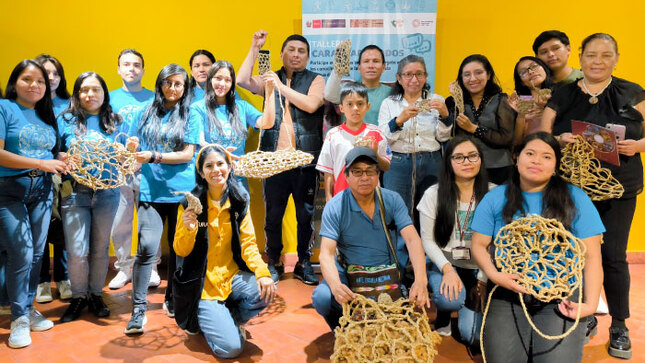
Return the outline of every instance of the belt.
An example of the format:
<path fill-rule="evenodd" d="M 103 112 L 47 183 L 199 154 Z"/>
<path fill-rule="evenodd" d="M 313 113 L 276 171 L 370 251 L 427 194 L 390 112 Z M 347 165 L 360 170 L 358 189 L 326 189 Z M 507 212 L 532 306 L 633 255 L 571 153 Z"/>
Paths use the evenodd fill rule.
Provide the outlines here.
<path fill-rule="evenodd" d="M 42 170 L 34 169 L 20 174 L 19 174 L 11 176 L 7 176 L 10 178 L 14 178 L 27 177 L 34 178 L 48 175 L 49 173 L 46 172 Z"/>

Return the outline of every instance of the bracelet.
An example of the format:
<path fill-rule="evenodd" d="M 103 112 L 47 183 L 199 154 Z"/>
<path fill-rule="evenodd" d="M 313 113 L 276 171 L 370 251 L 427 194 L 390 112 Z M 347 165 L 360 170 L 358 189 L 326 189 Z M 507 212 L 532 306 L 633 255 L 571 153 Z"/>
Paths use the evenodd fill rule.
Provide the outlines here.
<path fill-rule="evenodd" d="M 154 155 L 154 161 L 152 161 L 156 164 L 160 163 L 163 158 L 161 152 L 155 152 Z"/>

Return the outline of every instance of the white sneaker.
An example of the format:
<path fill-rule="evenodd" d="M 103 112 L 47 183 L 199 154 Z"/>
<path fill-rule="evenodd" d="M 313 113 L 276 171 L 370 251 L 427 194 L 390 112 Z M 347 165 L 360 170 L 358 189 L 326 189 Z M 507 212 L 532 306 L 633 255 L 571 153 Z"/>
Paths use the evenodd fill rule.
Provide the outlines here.
<path fill-rule="evenodd" d="M 43 331 L 51 329 L 54 325 L 53 321 L 46 319 L 38 310 L 32 309 L 29 315 L 29 322 L 31 331 Z"/>
<path fill-rule="evenodd" d="M 436 329 L 436 331 L 439 335 L 447 337 L 447 336 L 451 336 L 452 331 L 451 330 L 451 323 L 447 324 L 449 325 Z"/>
<path fill-rule="evenodd" d="M 132 271 L 128 269 L 127 271 L 120 270 L 114 278 L 110 281 L 108 285 L 110 289 L 119 289 L 123 287 L 129 282 L 131 281 L 132 275 Z"/>
<path fill-rule="evenodd" d="M 22 316 L 11 322 L 11 331 L 8 342 L 9 347 L 14 348 L 20 348 L 28 346 L 31 344 L 30 329 L 30 322 L 28 316 Z"/>
<path fill-rule="evenodd" d="M 72 298 L 72 295 L 71 284 L 70 280 L 65 280 L 57 282 L 57 287 L 60 297 L 61 300 L 67 300 Z"/>
<path fill-rule="evenodd" d="M 159 276 L 156 265 L 152 269 L 148 287 L 151 288 L 155 288 L 159 286 L 161 282 L 160 276 Z"/>
<path fill-rule="evenodd" d="M 36 302 L 41 303 L 45 303 L 53 301 L 50 282 L 44 282 L 39 284 L 38 284 L 37 288 L 36 297 Z"/>
<path fill-rule="evenodd" d="M 599 302 L 595 314 L 604 315 L 608 314 L 608 307 L 606 303 L 602 297 L 602 294 L 599 299 Z"/>

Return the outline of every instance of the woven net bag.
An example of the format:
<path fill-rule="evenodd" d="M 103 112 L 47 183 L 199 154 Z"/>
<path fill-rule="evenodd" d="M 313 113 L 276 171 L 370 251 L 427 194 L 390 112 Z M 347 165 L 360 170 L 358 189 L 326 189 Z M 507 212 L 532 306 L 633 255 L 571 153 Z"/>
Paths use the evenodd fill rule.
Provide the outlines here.
<path fill-rule="evenodd" d="M 388 294 L 380 294 L 378 303 L 357 293 L 353 300 L 343 305 L 343 315 L 340 319 L 340 326 L 335 329 L 335 339 L 334 352 L 331 357 L 332 362 L 340 363 L 367 362 L 433 362 L 437 352 L 436 347 L 441 341 L 439 334 L 431 330 L 425 311 L 421 312 L 416 310 L 414 304 L 407 299 L 400 299 L 394 302 Z"/>
<path fill-rule="evenodd" d="M 351 43 L 351 39 L 346 39 L 339 43 L 335 50 L 334 54 L 334 58 L 333 65 L 335 73 L 340 76 L 347 75 L 350 73 L 350 65 Z"/>

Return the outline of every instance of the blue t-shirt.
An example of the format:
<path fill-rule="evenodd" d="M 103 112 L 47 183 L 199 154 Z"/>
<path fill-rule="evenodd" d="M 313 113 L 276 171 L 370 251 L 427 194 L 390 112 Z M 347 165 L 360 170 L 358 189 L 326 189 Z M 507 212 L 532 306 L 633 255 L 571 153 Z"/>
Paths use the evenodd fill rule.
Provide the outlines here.
<path fill-rule="evenodd" d="M 51 126 L 42 121 L 37 115 L 35 110 L 26 108 L 11 100 L 0 100 L 0 139 L 4 140 L 4 150 L 19 155 L 30 158 L 46 160 L 53 160 L 53 155 L 52 151 L 56 144 L 56 130 Z M 0 177 L 18 175 L 32 169 L 17 169 L 0 166 Z"/>
<path fill-rule="evenodd" d="M 145 202 L 168 203 L 175 203 L 180 201 L 184 195 L 177 195 L 172 192 L 177 191 L 191 191 L 195 185 L 195 154 L 190 162 L 180 164 L 148 163 L 142 164 L 139 196 L 139 200 Z M 144 151 L 171 152 L 180 150 L 174 150 L 172 145 L 168 143 L 161 145 L 148 145 L 139 132 L 139 125 L 143 115 L 150 104 L 141 108 L 135 116 L 135 119 L 130 128 L 128 135 L 138 137 L 140 141 L 139 151 Z M 184 143 L 188 144 L 199 145 L 200 127 L 188 118 L 185 125 Z M 167 132 L 166 128 L 170 113 L 168 113 L 163 117 L 161 129 L 162 134 Z"/>
<path fill-rule="evenodd" d="M 193 94 L 191 102 L 191 105 L 194 104 L 199 101 L 203 100 L 205 95 L 205 90 L 201 88 L 197 85 L 196 84 L 193 88 Z"/>
<path fill-rule="evenodd" d="M 221 134 L 216 128 L 210 129 L 208 115 L 204 99 L 195 103 L 191 105 L 190 114 L 191 122 L 200 125 L 202 132 L 203 130 L 204 140 L 208 143 L 217 143 L 225 147 L 233 147 L 237 148 L 231 153 L 238 156 L 244 155 L 245 151 L 246 135 L 242 135 L 234 136 L 232 127 L 229 118 L 228 109 L 226 105 L 217 105 L 215 112 L 216 116 L 221 123 L 222 129 Z M 239 119 L 244 129 L 246 129 L 250 126 L 255 128 L 256 122 L 263 114 L 245 100 L 236 99 L 235 101 Z"/>
<path fill-rule="evenodd" d="M 53 107 L 54 115 L 57 117 L 64 111 L 68 108 L 70 100 L 68 99 L 63 99 L 58 96 L 57 96 L 52 100 L 53 102 Z"/>
<path fill-rule="evenodd" d="M 346 263 L 367 266 L 376 266 L 394 263 L 381 221 L 379 208 L 378 195 L 374 195 L 376 206 L 373 218 L 368 217 L 357 203 L 350 189 L 346 189 L 332 198 L 325 206 L 322 217 L 320 235 L 331 239 L 337 242 L 337 247 Z M 397 228 L 397 236 L 402 229 L 412 224 L 411 220 L 404 202 L 398 193 L 381 188 L 385 210 L 385 219 L 388 226 L 393 220 Z M 401 253 L 397 253 L 400 264 L 404 263 L 401 259 Z"/>
<path fill-rule="evenodd" d="M 145 88 L 138 92 L 129 92 L 121 88 L 110 91 L 110 104 L 114 112 L 119 114 L 122 118 L 123 122 L 128 129 L 132 123 L 135 115 L 142 107 L 146 105 L 154 99 L 154 92 Z"/>
<path fill-rule="evenodd" d="M 484 235 L 489 236 L 496 237 L 499 230 L 506 225 L 502 216 L 502 212 L 507 200 L 505 194 L 507 185 L 503 185 L 489 191 L 484 197 L 476 209 L 471 226 L 472 230 Z M 569 189 L 573 202 L 576 207 L 576 215 L 571 227 L 571 233 L 578 238 L 582 239 L 597 235 L 605 232 L 604 226 L 594 205 L 585 192 L 579 188 L 569 184 Z M 525 204 L 524 207 L 526 214 L 542 214 L 542 192 L 536 192 L 532 193 L 522 192 Z M 514 215 L 514 219 L 521 218 L 519 212 Z"/>

